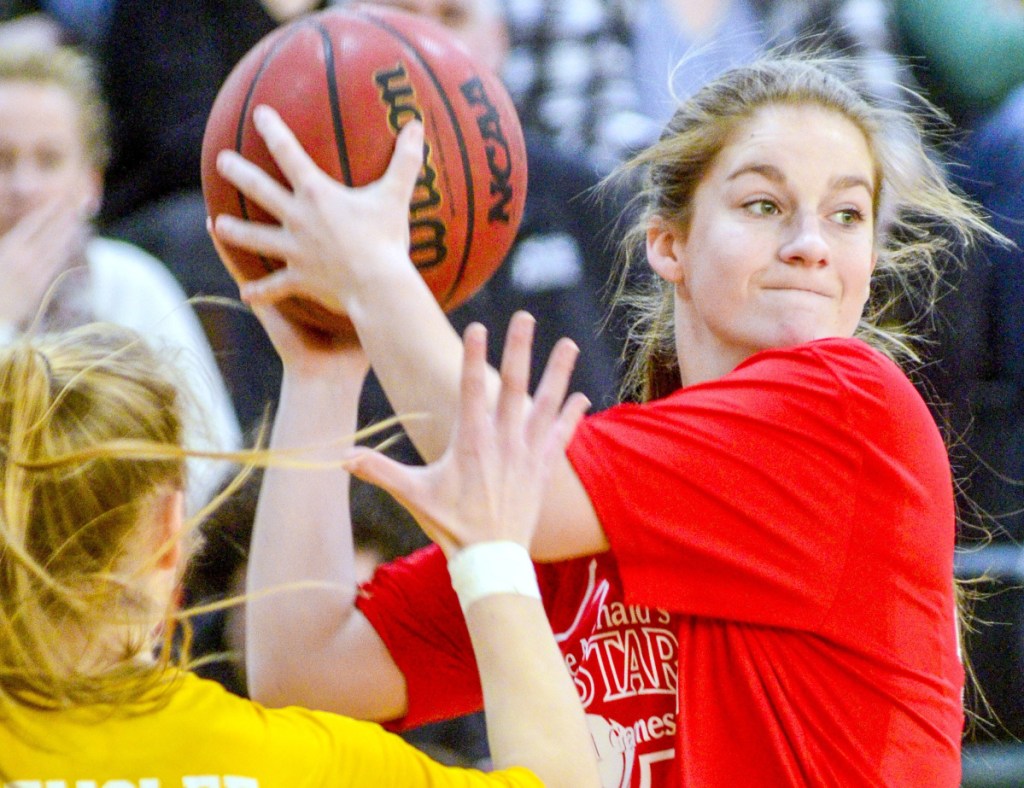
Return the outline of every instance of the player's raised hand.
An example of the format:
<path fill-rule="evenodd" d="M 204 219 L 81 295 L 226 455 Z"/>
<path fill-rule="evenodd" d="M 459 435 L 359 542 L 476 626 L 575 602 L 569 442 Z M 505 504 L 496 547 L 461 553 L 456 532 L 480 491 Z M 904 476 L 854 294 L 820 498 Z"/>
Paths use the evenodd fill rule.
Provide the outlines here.
<path fill-rule="evenodd" d="M 514 541 L 528 548 L 537 525 L 544 490 L 554 461 L 564 450 L 589 402 L 581 393 L 565 397 L 578 350 L 572 341 L 563 338 L 554 348 L 532 401 L 528 389 L 534 321 L 527 313 L 517 313 L 509 327 L 501 367 L 501 388 L 495 412 L 488 411 L 486 392 L 486 329 L 475 323 L 465 330 L 461 393 L 455 428 L 448 448 L 437 461 L 424 467 L 406 466 L 363 448 L 352 456 L 350 472 L 391 492 L 416 518 L 423 529 L 449 556 L 468 545 L 490 541 Z"/>
<path fill-rule="evenodd" d="M 218 172 L 244 195 L 265 209 L 279 224 L 253 222 L 226 215 L 214 217 L 214 232 L 220 241 L 253 253 L 285 261 L 286 266 L 256 281 L 240 283 L 240 296 L 249 303 L 271 303 L 292 296 L 312 298 L 333 311 L 346 312 L 346 296 L 362 284 L 371 270 L 376 282 L 389 265 L 410 267 L 408 209 L 423 156 L 423 126 L 417 121 L 409 121 L 399 134 L 389 167 L 380 179 L 362 187 L 348 187 L 326 174 L 310 157 L 276 111 L 262 105 L 254 111 L 254 123 L 290 187 L 283 186 L 262 169 L 233 151 L 223 150 L 217 157 Z"/>

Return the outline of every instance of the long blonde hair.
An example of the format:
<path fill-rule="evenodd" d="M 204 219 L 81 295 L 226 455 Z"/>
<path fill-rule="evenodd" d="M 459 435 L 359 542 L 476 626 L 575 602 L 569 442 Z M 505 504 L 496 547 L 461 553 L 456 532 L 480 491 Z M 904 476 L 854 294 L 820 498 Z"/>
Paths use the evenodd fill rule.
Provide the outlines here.
<path fill-rule="evenodd" d="M 191 616 L 241 603 L 247 596 L 179 609 L 164 588 L 155 590 L 149 582 L 174 550 L 179 580 L 201 540 L 199 526 L 202 520 L 241 489 L 255 468 L 273 466 L 319 469 L 343 465 L 345 460 L 306 459 L 307 448 L 265 450 L 266 422 L 257 429 L 251 448 L 230 452 L 194 450 L 185 445 L 184 419 L 188 404 L 174 357 L 160 352 L 131 329 L 96 322 L 60 334 L 27 334 L 0 351 L 0 671 L 0 721 L 16 706 L 56 709 L 101 704 L 111 711 L 139 712 L 163 703 L 181 672 L 170 667 L 193 668 L 189 652 Z M 186 486 L 187 460 L 196 456 L 238 465 L 236 473 L 210 502 L 172 534 L 158 528 L 161 500 Z M 393 417 L 348 436 L 339 447 L 392 428 L 398 421 Z M 264 593 L 275 593 L 325 584 L 294 582 Z"/>
<path fill-rule="evenodd" d="M 162 546 L 154 556 L 151 544 L 143 544 L 139 532 L 160 490 L 182 488 L 185 480 L 181 402 L 174 374 L 135 332 L 108 324 L 92 324 L 58 335 L 24 338 L 0 350 L 0 681 L 0 717 L 11 702 L 50 708 L 133 699 L 161 672 L 139 657 L 153 645 L 149 636 L 125 644 L 109 665 L 87 663 L 83 656 L 95 644 L 90 640 L 107 625 L 142 624 L 162 618 L 138 582 L 173 545 Z M 122 449 L 133 444 L 170 447 L 163 457 L 139 462 Z M 156 665 L 170 660 L 167 643 Z"/>
<path fill-rule="evenodd" d="M 811 54 L 770 55 L 752 64 L 731 69 L 680 104 L 659 140 L 624 165 L 614 177 L 641 178 L 636 217 L 622 244 L 624 266 L 615 298 L 633 310 L 624 398 L 642 401 L 667 395 L 681 385 L 673 331 L 673 291 L 671 285 L 640 269 L 648 223 L 655 215 L 685 230 L 689 224 L 695 191 L 717 157 L 760 108 L 776 105 L 815 105 L 844 116 L 863 132 L 874 159 L 876 191 L 873 202 L 877 231 L 878 262 L 873 277 L 871 298 L 856 334 L 899 361 L 914 357 L 913 326 L 933 307 L 944 272 L 962 246 L 978 235 L 996 236 L 976 208 L 949 185 L 927 137 L 942 121 L 941 114 L 923 99 L 908 92 L 906 106 L 882 106 L 861 83 L 863 71 L 852 59 L 818 57 Z"/>

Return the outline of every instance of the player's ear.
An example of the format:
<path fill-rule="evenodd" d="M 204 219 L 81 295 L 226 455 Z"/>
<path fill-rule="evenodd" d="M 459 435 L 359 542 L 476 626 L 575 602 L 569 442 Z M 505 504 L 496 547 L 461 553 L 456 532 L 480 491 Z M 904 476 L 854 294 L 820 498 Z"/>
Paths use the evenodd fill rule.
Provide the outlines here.
<path fill-rule="evenodd" d="M 163 551 L 159 556 L 157 566 L 161 569 L 175 569 L 182 557 L 181 531 L 184 520 L 184 492 L 179 488 L 168 488 L 158 494 L 154 514 L 154 523 L 157 540 L 157 549 Z"/>
<path fill-rule="evenodd" d="M 654 216 L 648 223 L 646 239 L 647 258 L 650 266 L 665 281 L 673 283 L 682 283 L 685 274 L 684 241 L 681 231 L 676 225 L 660 217 Z"/>

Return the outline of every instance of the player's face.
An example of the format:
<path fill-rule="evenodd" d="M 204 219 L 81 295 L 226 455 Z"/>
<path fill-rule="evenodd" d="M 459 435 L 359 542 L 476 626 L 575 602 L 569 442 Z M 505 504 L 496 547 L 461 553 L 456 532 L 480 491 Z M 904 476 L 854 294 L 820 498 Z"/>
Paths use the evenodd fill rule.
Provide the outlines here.
<path fill-rule="evenodd" d="M 493 70 L 498 71 L 505 54 L 504 29 L 495 12 L 489 12 L 491 0 L 372 0 L 378 5 L 390 6 L 432 19 L 450 30 L 469 50 L 473 57 Z"/>
<path fill-rule="evenodd" d="M 20 81 L 0 81 L 0 235 L 4 234 L 27 213 L 50 201 L 65 200 L 79 203 L 83 209 L 98 200 L 99 175 L 88 161 L 79 125 L 77 108 L 69 95 L 60 87 Z"/>
<path fill-rule="evenodd" d="M 764 349 L 788 346 L 820 338 L 852 335 L 862 314 L 875 261 L 873 220 L 874 162 L 863 133 L 843 115 L 811 105 L 783 105 L 761 109 L 734 134 L 696 190 L 688 232 L 650 231 L 648 250 L 653 268 L 676 284 L 676 338 L 687 384 L 707 374 L 686 375 L 687 357 L 720 375 L 751 355 Z"/>

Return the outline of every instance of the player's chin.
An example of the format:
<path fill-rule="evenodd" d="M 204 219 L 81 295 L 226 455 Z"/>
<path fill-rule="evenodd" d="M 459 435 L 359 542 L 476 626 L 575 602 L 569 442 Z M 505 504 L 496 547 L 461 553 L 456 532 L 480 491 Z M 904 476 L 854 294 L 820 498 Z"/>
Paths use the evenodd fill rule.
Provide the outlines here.
<path fill-rule="evenodd" d="M 834 318 L 829 319 L 817 314 L 806 313 L 787 316 L 775 326 L 773 346 L 778 347 L 791 347 L 822 339 L 852 336 L 856 323 L 848 331 Z"/>

